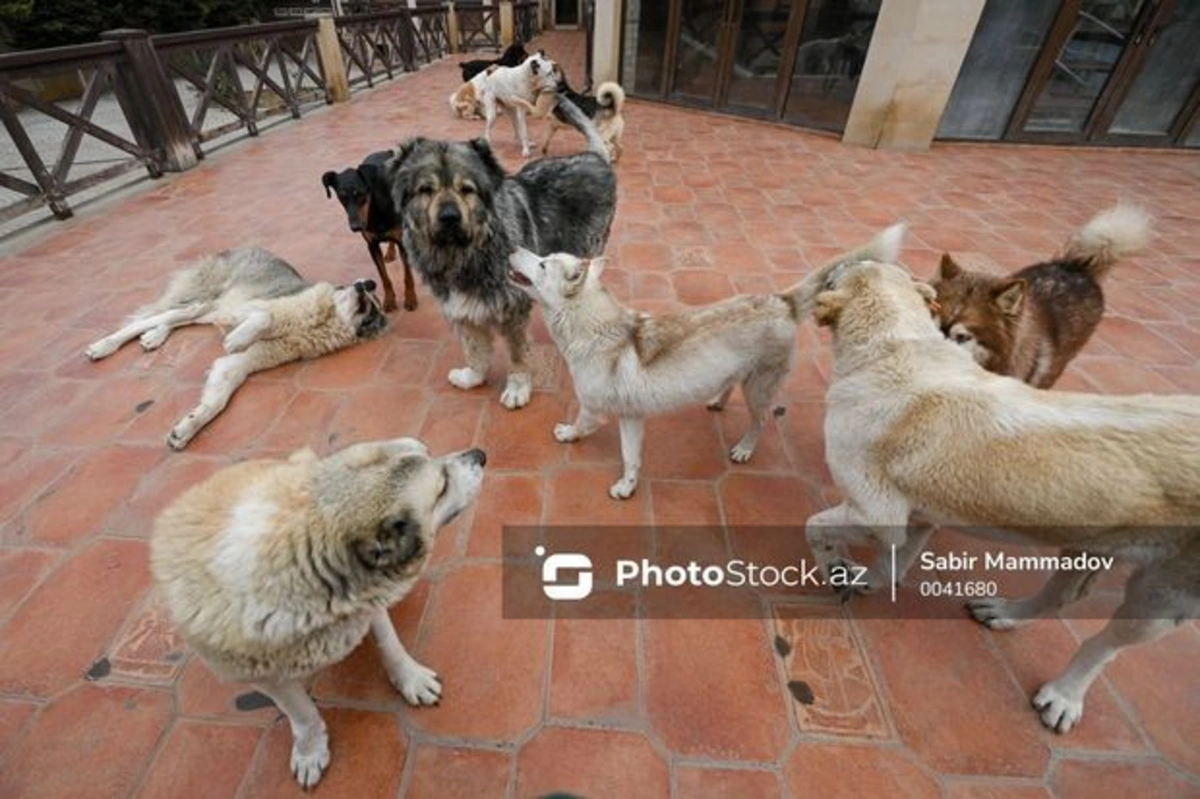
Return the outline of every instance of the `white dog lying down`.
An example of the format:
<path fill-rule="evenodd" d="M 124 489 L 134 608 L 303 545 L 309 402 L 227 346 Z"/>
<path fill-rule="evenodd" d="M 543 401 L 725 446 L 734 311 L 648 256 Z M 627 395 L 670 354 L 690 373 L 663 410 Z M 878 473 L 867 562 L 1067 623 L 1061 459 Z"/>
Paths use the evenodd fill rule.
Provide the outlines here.
<path fill-rule="evenodd" d="M 109 356 L 133 338 L 140 337 L 141 346 L 148 351 L 162 346 L 174 328 L 194 324 L 212 324 L 231 329 L 223 340 L 227 355 L 217 359 L 208 374 L 199 404 L 173 426 L 166 443 L 178 451 L 223 410 L 232 395 L 250 374 L 297 360 L 313 358 L 342 349 L 361 340 L 376 337 L 386 329 L 387 321 L 374 294 L 375 281 L 363 279 L 344 287 L 305 281 L 289 264 L 262 248 L 229 249 L 174 274 L 163 296 L 136 312 L 123 328 L 91 344 L 84 353 L 93 361 Z"/>
<path fill-rule="evenodd" d="M 510 257 L 510 280 L 540 303 L 551 334 L 568 365 L 580 405 L 575 423 L 557 425 L 553 433 L 560 442 L 573 442 L 594 433 L 609 415 L 618 416 L 624 476 L 609 489 L 612 498 L 627 499 L 636 489 L 640 469 L 644 418 L 707 400 L 709 409 L 721 410 L 735 386 L 740 384 L 750 413 L 750 428 L 730 453 L 731 460 L 742 464 L 752 456 L 774 397 L 790 370 L 796 345 L 799 296 L 811 294 L 808 280 L 779 295 L 742 295 L 714 304 L 655 317 L 624 308 L 599 282 L 605 259 L 584 260 L 562 252 L 542 258 L 522 248 Z M 837 259 L 896 258 L 902 227 L 887 230 L 866 246 Z"/>
<path fill-rule="evenodd" d="M 1126 586 L 1125 600 L 1105 629 L 1082 644 L 1064 673 L 1038 690 L 1032 700 L 1047 728 L 1066 733 L 1081 719 L 1086 690 L 1122 647 L 1155 639 L 1200 614 L 1200 398 L 1192 396 L 1105 396 L 1037 390 L 1018 380 L 985 372 L 966 351 L 945 338 L 930 314 L 934 290 L 891 263 L 866 262 L 823 270 L 823 289 L 814 299 L 816 321 L 832 329 L 836 372 L 826 399 L 825 437 L 828 466 L 846 501 L 807 520 L 807 536 L 816 559 L 828 573 L 834 566 L 851 567 L 842 552 L 846 542 L 858 539 L 898 547 L 897 578 L 921 551 L 933 527 L 905 530 L 912 515 L 995 539 L 1058 547 L 1066 554 L 1111 555 L 1141 564 Z M 978 599 L 967 604 L 975 619 L 994 629 L 1005 629 L 1053 612 L 1084 595 L 1098 572 L 1059 570 L 1036 595 L 1022 600 Z M 890 558 L 880 557 L 881 570 L 870 572 L 872 588 L 890 581 Z"/>

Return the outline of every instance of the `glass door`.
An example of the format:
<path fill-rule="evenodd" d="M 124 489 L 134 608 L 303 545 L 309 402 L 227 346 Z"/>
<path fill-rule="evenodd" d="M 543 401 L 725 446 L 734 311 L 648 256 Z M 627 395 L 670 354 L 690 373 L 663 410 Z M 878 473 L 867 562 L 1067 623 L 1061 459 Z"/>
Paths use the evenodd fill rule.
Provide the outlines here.
<path fill-rule="evenodd" d="M 1200 75 L 1200 38 L 1197 27 L 1200 3 L 1190 0 L 1064 0 L 1008 126 L 1006 139 L 1068 143 L 1093 141 L 1162 144 L 1180 140 L 1195 112 L 1197 79 Z"/>

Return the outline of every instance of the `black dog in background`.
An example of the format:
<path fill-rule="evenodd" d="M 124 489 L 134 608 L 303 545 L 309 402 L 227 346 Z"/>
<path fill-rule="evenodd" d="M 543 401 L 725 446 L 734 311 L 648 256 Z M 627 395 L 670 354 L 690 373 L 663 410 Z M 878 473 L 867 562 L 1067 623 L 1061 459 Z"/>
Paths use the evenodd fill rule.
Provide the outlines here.
<path fill-rule="evenodd" d="M 418 307 L 412 271 L 404 254 L 402 242 L 402 221 L 393 203 L 391 187 L 386 168 L 394 153 L 388 150 L 369 154 L 357 168 L 346 169 L 340 172 L 328 171 L 321 178 L 328 198 L 334 192 L 345 209 L 351 231 L 362 234 L 378 271 L 384 291 L 384 310 L 390 312 L 397 308 L 395 293 L 385 263 L 395 259 L 396 249 L 399 245 L 404 271 L 404 309 L 412 311 Z M 382 242 L 390 243 L 388 257 L 383 257 Z"/>
<path fill-rule="evenodd" d="M 523 45 L 517 41 L 508 46 L 499 58 L 493 60 L 479 59 L 459 63 L 462 74 L 463 82 L 468 82 L 479 73 L 484 71 L 493 65 L 508 67 L 516 67 L 523 63 L 528 57 Z"/>

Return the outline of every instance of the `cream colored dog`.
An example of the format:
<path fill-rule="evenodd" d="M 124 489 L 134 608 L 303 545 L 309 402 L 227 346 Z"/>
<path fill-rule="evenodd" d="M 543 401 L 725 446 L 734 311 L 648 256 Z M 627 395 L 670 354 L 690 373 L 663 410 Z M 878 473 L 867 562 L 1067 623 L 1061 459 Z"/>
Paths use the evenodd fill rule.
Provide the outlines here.
<path fill-rule="evenodd" d="M 184 493 L 158 517 L 151 542 L 153 576 L 182 635 L 222 680 L 254 682 L 288 718 L 293 734 L 291 771 L 304 789 L 317 784 L 330 759 L 327 729 L 302 680 L 350 655 L 370 630 L 378 644 L 389 679 L 410 705 L 437 704 L 443 689 L 435 672 L 415 660 L 402 646 L 387 611 L 413 588 L 430 554 L 435 533 L 471 504 L 479 492 L 486 457 L 480 449 L 434 458 L 419 440 L 400 440 L 355 444 L 323 459 L 304 449 L 285 461 L 256 460 L 232 465 Z"/>
<path fill-rule="evenodd" d="M 213 324 L 229 330 L 223 341 L 227 355 L 217 359 L 208 373 L 199 404 L 175 424 L 166 443 L 178 451 L 219 414 L 249 375 L 297 360 L 315 358 L 382 334 L 388 323 L 380 308 L 373 280 L 361 280 L 344 287 L 306 281 L 287 263 L 263 248 L 238 248 L 221 252 L 174 274 L 161 298 L 136 312 L 121 329 L 91 344 L 84 353 L 93 361 L 108 357 L 126 343 L 139 336 L 142 349 L 149 351 L 162 346 L 175 328 L 196 324 Z"/>
<path fill-rule="evenodd" d="M 842 554 L 845 543 L 858 537 L 897 549 L 897 575 L 890 574 L 890 558 L 881 558 L 882 569 L 869 572 L 867 582 L 876 588 L 901 575 L 919 554 L 933 527 L 906 530 L 913 515 L 990 537 L 1128 559 L 1141 565 L 1126 586 L 1125 601 L 1103 631 L 1084 642 L 1063 674 L 1038 690 L 1032 700 L 1046 727 L 1065 733 L 1081 720 L 1086 690 L 1123 646 L 1153 640 L 1200 612 L 1200 398 L 1189 396 L 1105 396 L 1037 390 L 1016 379 L 989 374 L 965 350 L 945 339 L 929 312 L 935 292 L 893 264 L 866 262 L 823 270 L 814 303 L 816 320 L 832 330 L 836 372 L 826 400 L 825 438 L 828 466 L 846 501 L 807 519 L 807 538 L 825 572 L 851 566 Z M 1022 600 L 978 599 L 967 605 L 976 619 L 993 629 L 1005 629 L 1053 612 L 1084 595 L 1098 572 L 1060 570 L 1033 596 Z"/>
<path fill-rule="evenodd" d="M 571 372 L 580 407 L 574 423 L 557 425 L 553 433 L 559 442 L 574 442 L 595 432 L 609 415 L 619 418 L 623 475 L 608 491 L 613 498 L 626 499 L 634 493 L 639 477 L 645 417 L 706 401 L 711 410 L 721 410 L 735 386 L 740 385 L 750 413 L 750 428 L 729 453 L 732 461 L 743 464 L 752 456 L 775 395 L 790 369 L 795 349 L 801 295 L 811 295 L 810 280 L 775 295 L 744 295 L 714 304 L 654 317 L 623 307 L 599 282 L 605 259 L 581 259 L 563 252 L 542 258 L 522 248 L 510 257 L 510 280 L 540 303 L 549 329 Z M 902 231 L 899 226 L 884 232 L 871 243 L 837 260 L 896 257 Z"/>

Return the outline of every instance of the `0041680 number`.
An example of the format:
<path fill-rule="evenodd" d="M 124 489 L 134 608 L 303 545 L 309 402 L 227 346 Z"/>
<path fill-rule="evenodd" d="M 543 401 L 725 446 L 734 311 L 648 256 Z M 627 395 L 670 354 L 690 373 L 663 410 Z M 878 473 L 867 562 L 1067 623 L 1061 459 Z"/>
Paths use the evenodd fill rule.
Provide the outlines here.
<path fill-rule="evenodd" d="M 918 588 L 921 597 L 941 597 L 964 598 L 991 597 L 998 595 L 998 586 L 996 582 L 983 580 L 967 581 L 936 580 L 932 581 L 920 581 Z"/>

